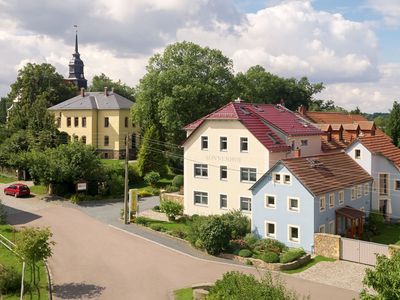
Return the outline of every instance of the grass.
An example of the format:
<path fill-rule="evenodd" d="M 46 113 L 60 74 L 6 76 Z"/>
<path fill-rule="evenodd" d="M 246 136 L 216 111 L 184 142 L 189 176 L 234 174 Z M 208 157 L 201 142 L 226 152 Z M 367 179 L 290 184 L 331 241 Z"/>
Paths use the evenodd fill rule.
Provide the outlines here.
<path fill-rule="evenodd" d="M 39 185 L 33 185 L 35 186 L 31 186 L 30 189 L 31 193 L 32 193 L 36 195 L 43 195 L 47 194 L 48 189 L 47 186 Z"/>
<path fill-rule="evenodd" d="M 335 261 L 335 259 L 329 258 L 322 256 L 317 256 L 313 258 L 306 264 L 296 269 L 292 270 L 287 270 L 281 271 L 288 274 L 290 274 L 299 273 L 304 271 L 315 265 L 320 262 L 327 261 L 327 262 L 331 262 Z"/>
<path fill-rule="evenodd" d="M 379 234 L 376 235 L 371 238 L 371 241 L 377 243 L 390 245 L 388 244 L 400 244 L 400 224 L 396 224 L 384 223 L 379 226 L 378 229 Z"/>
<path fill-rule="evenodd" d="M 5 183 L 5 184 L 13 182 L 17 181 L 16 180 L 16 178 L 6 176 L 2 174 L 0 174 L 0 183 Z"/>
<path fill-rule="evenodd" d="M 48 299 L 48 290 L 47 275 L 45 269 L 44 263 L 38 264 L 40 271 L 40 285 L 39 283 L 40 290 L 40 295 L 36 289 L 32 289 L 32 291 L 24 294 L 24 299 L 35 300 L 44 299 Z M 2 265 L 15 267 L 20 273 L 22 269 L 22 264 L 15 255 L 3 246 L 0 246 L 0 261 Z M 18 232 L 14 230 L 13 226 L 5 225 L 0 225 L 0 233 L 13 242 L 15 242 L 18 238 Z M 7 300 L 18 300 L 20 295 L 3 295 L 2 299 Z M 25 273 L 25 281 L 30 283 L 31 279 L 31 275 L 28 267 Z"/>
<path fill-rule="evenodd" d="M 166 230 L 164 231 L 172 231 L 177 230 L 182 231 L 186 233 L 189 231 L 189 225 L 184 223 L 175 222 L 163 221 L 155 220 L 147 218 L 148 222 L 146 226 L 148 227 L 154 224 L 156 224 L 160 226 Z"/>
<path fill-rule="evenodd" d="M 175 296 L 175 300 L 191 300 L 193 299 L 192 296 L 193 291 L 192 288 L 185 288 L 181 289 L 174 291 Z"/>
<path fill-rule="evenodd" d="M 109 159 L 101 159 L 102 164 L 103 164 L 107 166 L 111 166 L 115 165 L 119 166 L 119 165 L 123 166 L 125 161 L 125 160 Z"/>

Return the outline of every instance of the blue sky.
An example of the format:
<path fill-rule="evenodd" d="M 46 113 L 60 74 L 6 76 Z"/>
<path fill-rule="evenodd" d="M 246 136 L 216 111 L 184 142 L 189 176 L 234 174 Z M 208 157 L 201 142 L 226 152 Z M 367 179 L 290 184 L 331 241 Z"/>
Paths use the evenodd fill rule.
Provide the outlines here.
<path fill-rule="evenodd" d="M 305 75 L 312 82 L 323 82 L 326 88 L 317 98 L 327 100 L 334 100 L 336 104 L 350 110 L 358 106 L 365 112 L 389 111 L 394 100 L 400 100 L 400 0 L 192 0 L 67 0 L 63 1 L 45 0 L 0 0 L 0 56 L 4 58 L 0 72 L 0 97 L 6 95 L 18 72 L 27 62 L 45 62 L 53 64 L 59 73 L 66 76 L 68 63 L 73 50 L 74 24 L 79 24 L 80 53 L 85 65 L 85 74 L 89 82 L 94 75 L 104 73 L 115 80 L 119 79 L 131 86 L 136 86 L 145 72 L 149 57 L 162 51 L 169 44 L 179 41 L 189 41 L 220 50 L 232 60 L 235 72 L 244 72 L 251 66 L 260 65 L 270 72 L 285 77 L 300 78 Z"/>

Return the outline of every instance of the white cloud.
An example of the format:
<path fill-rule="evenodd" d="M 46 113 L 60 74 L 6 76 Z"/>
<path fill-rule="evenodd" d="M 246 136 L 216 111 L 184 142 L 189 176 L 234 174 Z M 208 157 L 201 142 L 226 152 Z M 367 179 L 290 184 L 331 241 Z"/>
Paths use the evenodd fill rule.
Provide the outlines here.
<path fill-rule="evenodd" d="M 387 25 L 395 27 L 400 26 L 400 1 L 398 0 L 368 0 L 368 6 L 373 9 L 382 14 L 384 18 L 384 20 Z"/>

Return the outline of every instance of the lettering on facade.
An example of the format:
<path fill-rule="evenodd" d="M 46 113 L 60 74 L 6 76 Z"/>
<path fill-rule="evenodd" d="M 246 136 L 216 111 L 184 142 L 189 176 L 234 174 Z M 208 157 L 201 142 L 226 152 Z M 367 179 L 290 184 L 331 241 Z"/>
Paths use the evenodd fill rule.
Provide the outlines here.
<path fill-rule="evenodd" d="M 206 158 L 207 161 L 216 161 L 220 162 L 241 163 L 241 158 L 237 157 L 226 156 L 216 155 L 207 155 Z"/>

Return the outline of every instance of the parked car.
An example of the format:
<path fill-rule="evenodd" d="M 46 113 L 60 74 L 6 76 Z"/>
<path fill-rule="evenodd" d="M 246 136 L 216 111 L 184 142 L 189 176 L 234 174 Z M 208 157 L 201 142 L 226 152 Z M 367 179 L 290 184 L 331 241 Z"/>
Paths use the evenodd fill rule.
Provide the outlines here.
<path fill-rule="evenodd" d="M 5 188 L 4 189 L 4 194 L 7 195 L 11 195 L 16 197 L 25 196 L 29 196 L 30 194 L 30 190 L 28 186 L 24 184 L 16 183 L 18 184 L 13 184 Z"/>

